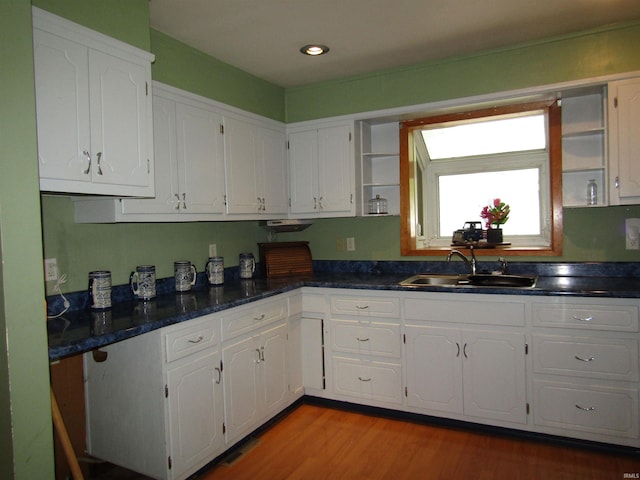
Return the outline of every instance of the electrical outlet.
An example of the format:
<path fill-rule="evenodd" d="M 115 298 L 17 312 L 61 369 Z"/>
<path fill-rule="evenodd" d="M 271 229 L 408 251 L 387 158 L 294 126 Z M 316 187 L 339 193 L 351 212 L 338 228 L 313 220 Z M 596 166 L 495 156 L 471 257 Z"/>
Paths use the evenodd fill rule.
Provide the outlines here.
<path fill-rule="evenodd" d="M 625 220 L 625 228 L 626 250 L 640 250 L 640 219 L 636 218 L 629 218 Z"/>
<path fill-rule="evenodd" d="M 336 241 L 336 250 L 340 252 L 345 251 L 345 239 L 343 238 L 337 238 Z"/>
<path fill-rule="evenodd" d="M 54 258 L 44 259 L 44 265 L 45 281 L 54 281 L 58 279 L 58 275 L 57 260 Z"/>
<path fill-rule="evenodd" d="M 347 251 L 355 251 L 355 238 L 353 237 L 349 237 L 347 238 L 346 239 L 346 243 Z"/>
<path fill-rule="evenodd" d="M 213 257 L 217 256 L 217 245 L 215 244 L 209 244 L 209 257 Z"/>

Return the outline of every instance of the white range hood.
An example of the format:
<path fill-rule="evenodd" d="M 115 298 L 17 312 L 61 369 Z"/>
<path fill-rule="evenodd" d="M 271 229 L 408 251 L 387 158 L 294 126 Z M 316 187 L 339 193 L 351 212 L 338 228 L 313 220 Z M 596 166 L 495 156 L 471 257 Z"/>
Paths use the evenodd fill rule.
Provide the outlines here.
<path fill-rule="evenodd" d="M 266 229 L 270 231 L 278 233 L 285 232 L 298 232 L 303 230 L 307 228 L 314 223 L 312 220 L 286 219 L 282 220 L 273 220 L 265 221 L 261 222 L 261 226 Z"/>

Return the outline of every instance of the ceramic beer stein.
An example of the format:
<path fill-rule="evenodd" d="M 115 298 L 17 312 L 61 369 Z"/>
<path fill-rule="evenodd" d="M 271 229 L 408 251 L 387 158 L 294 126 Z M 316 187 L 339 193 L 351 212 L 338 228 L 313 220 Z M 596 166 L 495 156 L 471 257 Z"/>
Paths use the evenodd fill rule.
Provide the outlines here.
<path fill-rule="evenodd" d="M 176 261 L 174 264 L 175 288 L 176 292 L 183 292 L 191 290 L 191 287 L 196 284 L 197 273 L 196 269 L 190 261 Z"/>
<path fill-rule="evenodd" d="M 130 274 L 130 287 L 135 297 L 140 300 L 149 300 L 156 297 L 156 279 L 155 266 L 151 265 L 144 265 L 140 266 L 137 266 L 135 271 Z"/>

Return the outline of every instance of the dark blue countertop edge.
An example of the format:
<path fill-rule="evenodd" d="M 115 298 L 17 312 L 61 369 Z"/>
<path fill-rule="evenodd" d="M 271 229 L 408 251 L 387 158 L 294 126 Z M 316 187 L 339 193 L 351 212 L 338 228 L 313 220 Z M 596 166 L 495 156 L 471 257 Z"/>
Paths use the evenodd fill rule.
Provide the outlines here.
<path fill-rule="evenodd" d="M 521 262 L 510 265 L 510 274 L 535 274 L 540 276 L 534 288 L 516 288 L 461 286 L 431 286 L 418 288 L 402 286 L 398 283 L 414 273 L 465 273 L 463 262 L 314 262 L 315 273 L 311 276 L 271 279 L 240 280 L 226 272 L 224 286 L 208 287 L 200 274 L 196 287 L 190 292 L 179 294 L 172 291 L 173 287 L 170 279 L 158 281 L 158 297 L 150 302 L 140 302 L 131 298 L 128 286 L 114 287 L 114 303 L 111 309 L 91 311 L 86 304 L 86 291 L 67 295 L 72 301 L 73 307 L 64 314 L 47 322 L 49 342 L 49 360 L 53 361 L 92 350 L 170 325 L 252 302 L 307 286 L 312 287 L 401 291 L 418 291 L 520 295 L 561 296 L 583 296 L 607 298 L 640 298 L 640 268 L 638 263 L 608 263 L 542 264 L 534 262 Z M 57 296 L 53 296 L 48 306 L 50 316 L 61 306 Z M 498 268 L 489 262 L 481 262 L 481 267 Z"/>

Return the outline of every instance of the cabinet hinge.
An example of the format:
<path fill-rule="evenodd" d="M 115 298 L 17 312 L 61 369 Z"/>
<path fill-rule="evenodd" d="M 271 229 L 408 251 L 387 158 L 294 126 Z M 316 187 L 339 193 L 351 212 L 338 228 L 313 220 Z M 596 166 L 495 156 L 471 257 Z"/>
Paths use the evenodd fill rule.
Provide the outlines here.
<path fill-rule="evenodd" d="M 353 133 L 349 132 L 349 136 L 348 137 L 350 143 L 352 140 L 352 134 Z"/>
<path fill-rule="evenodd" d="M 168 387 L 165 383 L 164 391 L 165 395 L 165 398 L 168 398 L 169 392 Z"/>
<path fill-rule="evenodd" d="M 291 149 L 290 148 L 290 144 L 289 141 L 285 142 L 287 143 L 287 150 Z"/>
<path fill-rule="evenodd" d="M 617 108 L 618 106 L 618 98 L 616 97 L 614 97 L 613 102 L 614 108 Z"/>
<path fill-rule="evenodd" d="M 222 427 L 222 431 L 224 435 L 226 432 L 226 425 L 223 421 Z"/>
<path fill-rule="evenodd" d="M 406 344 L 406 335 L 407 334 L 403 333 L 403 343 Z"/>
<path fill-rule="evenodd" d="M 528 402 L 526 405 L 526 414 L 529 415 L 530 413 L 530 405 Z"/>
<path fill-rule="evenodd" d="M 171 469 L 172 467 L 172 461 L 170 455 L 168 458 L 168 469 Z"/>
<path fill-rule="evenodd" d="M 150 159 L 147 159 L 147 173 L 150 174 Z"/>
<path fill-rule="evenodd" d="M 527 343 L 525 343 L 525 355 L 528 355 L 528 351 L 529 347 Z"/>
<path fill-rule="evenodd" d="M 222 373 L 223 369 L 223 363 L 221 359 L 220 364 L 220 370 Z"/>
<path fill-rule="evenodd" d="M 224 195 L 224 205 L 227 206 L 227 197 L 228 196 Z"/>
<path fill-rule="evenodd" d="M 408 389 L 409 388 L 405 387 L 405 397 L 408 397 Z"/>
<path fill-rule="evenodd" d="M 145 95 L 148 96 L 148 82 L 145 81 Z"/>
<path fill-rule="evenodd" d="M 222 124 L 220 124 L 220 134 L 224 134 L 224 125 Z"/>

